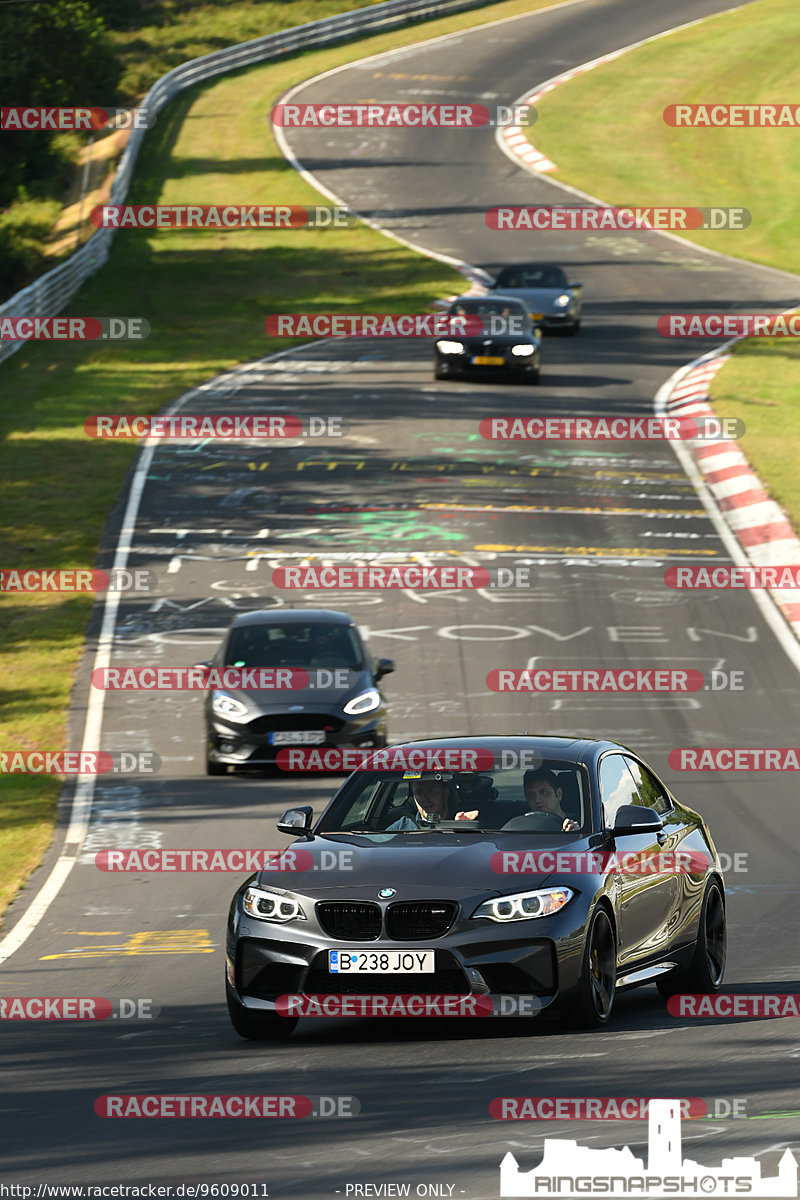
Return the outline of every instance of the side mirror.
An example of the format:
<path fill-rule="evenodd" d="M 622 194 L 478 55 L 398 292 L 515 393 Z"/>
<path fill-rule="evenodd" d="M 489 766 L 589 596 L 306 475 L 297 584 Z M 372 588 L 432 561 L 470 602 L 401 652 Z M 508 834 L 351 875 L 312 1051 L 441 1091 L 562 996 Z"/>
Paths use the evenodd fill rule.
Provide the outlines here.
<path fill-rule="evenodd" d="M 386 675 L 396 670 L 396 665 L 394 660 L 386 658 L 381 658 L 376 661 L 375 667 L 374 678 L 376 682 Z"/>
<path fill-rule="evenodd" d="M 583 285 L 582 286 L 582 282 L 575 281 L 577 282 L 572 282 L 568 284 L 568 287 L 575 289 L 581 289 Z"/>
<path fill-rule="evenodd" d="M 289 835 L 303 836 L 308 840 L 312 840 L 311 826 L 313 821 L 313 809 L 309 806 L 302 807 L 286 810 L 277 822 L 277 828 L 279 832 Z"/>
<path fill-rule="evenodd" d="M 615 836 L 641 834 L 660 833 L 664 829 L 659 816 L 643 806 L 635 805 L 623 805 L 616 812 L 613 832 Z"/>

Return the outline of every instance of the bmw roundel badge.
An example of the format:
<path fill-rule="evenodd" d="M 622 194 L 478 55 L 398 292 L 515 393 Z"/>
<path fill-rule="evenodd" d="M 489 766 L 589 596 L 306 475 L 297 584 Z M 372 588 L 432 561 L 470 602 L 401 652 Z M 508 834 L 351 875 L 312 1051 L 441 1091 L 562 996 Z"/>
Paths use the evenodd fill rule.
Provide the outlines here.
<path fill-rule="evenodd" d="M 396 893 L 395 889 L 389 888 L 384 888 L 379 890 L 378 897 L 382 899 L 388 899 L 395 895 Z"/>

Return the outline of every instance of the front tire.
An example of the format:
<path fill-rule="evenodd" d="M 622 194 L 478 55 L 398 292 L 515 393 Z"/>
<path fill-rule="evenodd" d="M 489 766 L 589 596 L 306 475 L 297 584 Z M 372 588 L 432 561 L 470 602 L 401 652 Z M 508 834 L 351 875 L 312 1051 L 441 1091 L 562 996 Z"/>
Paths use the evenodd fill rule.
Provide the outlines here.
<path fill-rule="evenodd" d="M 226 999 L 231 1023 L 236 1033 L 245 1040 L 264 1041 L 280 1041 L 288 1039 L 296 1026 L 298 1018 L 286 1018 L 275 1014 L 247 1009 L 234 993 L 226 981 Z"/>
<path fill-rule="evenodd" d="M 574 994 L 565 1007 L 562 1016 L 568 1025 L 581 1028 L 600 1028 L 607 1024 L 612 1011 L 616 987 L 617 953 L 616 939 L 612 922 L 607 910 L 601 906 L 595 910 L 585 941 L 580 982 Z"/>
<path fill-rule="evenodd" d="M 665 1000 L 679 993 L 702 994 L 712 994 L 719 991 L 725 969 L 727 938 L 724 898 L 720 884 L 715 880 L 711 880 L 706 888 L 701 909 L 697 940 L 691 962 L 685 971 L 673 971 L 656 981 L 659 992 Z"/>

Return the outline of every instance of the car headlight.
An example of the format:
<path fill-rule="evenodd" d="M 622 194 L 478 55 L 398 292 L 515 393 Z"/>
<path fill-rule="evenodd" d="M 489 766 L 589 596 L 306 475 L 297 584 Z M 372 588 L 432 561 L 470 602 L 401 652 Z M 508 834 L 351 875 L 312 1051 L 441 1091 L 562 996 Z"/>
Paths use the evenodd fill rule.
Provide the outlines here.
<path fill-rule="evenodd" d="M 535 348 L 534 346 L 527 344 L 519 344 L 511 347 L 511 352 L 513 356 L 524 357 L 529 356 L 534 354 Z"/>
<path fill-rule="evenodd" d="M 294 920 L 307 920 L 298 901 L 290 896 L 250 885 L 243 895 L 243 909 L 249 916 L 260 920 L 284 924 Z"/>
<path fill-rule="evenodd" d="M 574 894 L 571 889 L 564 887 L 554 889 L 538 890 L 497 897 L 482 903 L 473 914 L 473 918 L 484 917 L 500 923 L 550 916 L 557 912 L 567 904 Z"/>
<path fill-rule="evenodd" d="M 224 692 L 218 691 L 213 694 L 212 703 L 212 711 L 216 714 L 227 718 L 234 721 L 244 719 L 248 714 L 247 706 L 242 703 L 238 700 Z"/>
<path fill-rule="evenodd" d="M 568 306 L 571 299 L 570 295 L 566 293 L 563 293 L 554 300 L 554 307 L 561 308 Z"/>
<path fill-rule="evenodd" d="M 448 354 L 459 354 L 464 353 L 465 348 L 462 342 L 447 340 L 436 341 L 436 347 L 441 353 Z"/>
<path fill-rule="evenodd" d="M 347 702 L 343 708 L 343 712 L 348 715 L 362 715 L 372 711 L 380 706 L 381 700 L 379 692 L 375 689 L 370 689 Z"/>

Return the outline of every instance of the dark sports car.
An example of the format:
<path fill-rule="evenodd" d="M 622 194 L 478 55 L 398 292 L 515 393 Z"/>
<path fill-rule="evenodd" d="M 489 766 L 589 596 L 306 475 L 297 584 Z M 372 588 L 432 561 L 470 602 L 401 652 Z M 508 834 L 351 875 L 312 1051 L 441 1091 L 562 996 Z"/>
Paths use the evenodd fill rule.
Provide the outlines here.
<path fill-rule="evenodd" d="M 242 885 L 231 904 L 227 940 L 227 1000 L 233 1026 L 242 1037 L 260 1039 L 286 1037 L 304 1012 L 302 998 L 351 999 L 457 997 L 485 1005 L 527 999 L 539 1011 L 551 1005 L 568 1022 L 596 1028 L 609 1021 L 616 989 L 655 982 L 662 994 L 715 992 L 722 981 L 726 948 L 724 884 L 719 859 L 704 818 L 678 801 L 636 753 L 613 741 L 527 736 L 453 739 L 410 743 L 378 752 L 343 784 L 315 824 L 311 808 L 290 809 L 279 822 L 281 832 L 301 835 L 289 848 L 298 861 L 291 867 L 275 862 Z M 354 1014 L 374 1015 L 363 1002 Z"/>
<path fill-rule="evenodd" d="M 348 614 L 327 609 L 285 610 L 256 611 L 238 616 L 229 628 L 213 661 L 202 665 L 222 672 L 227 667 L 241 670 L 246 683 L 248 671 L 308 672 L 308 687 L 269 691 L 246 688 L 209 688 L 205 704 L 206 744 L 206 770 L 209 775 L 225 774 L 229 768 L 274 763 L 281 749 L 304 747 L 378 747 L 386 744 L 387 706 L 377 682 L 396 668 L 392 659 L 373 660 L 353 619 Z"/>
<path fill-rule="evenodd" d="M 454 319 L 454 332 L 446 337 L 437 339 L 434 344 L 434 374 L 436 379 L 507 377 L 532 384 L 538 383 L 541 365 L 541 339 L 522 302 L 516 299 L 496 299 L 492 296 L 480 297 L 465 295 L 455 299 L 448 308 L 448 315 Z M 465 330 L 463 337 L 457 333 L 459 318 Z"/>
<path fill-rule="evenodd" d="M 582 308 L 582 283 L 569 281 L 564 271 L 559 265 L 548 263 L 529 263 L 505 266 L 499 272 L 489 292 L 491 296 L 500 294 L 522 300 L 533 321 L 547 330 L 560 329 L 574 335 L 580 329 Z"/>

